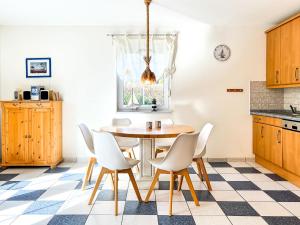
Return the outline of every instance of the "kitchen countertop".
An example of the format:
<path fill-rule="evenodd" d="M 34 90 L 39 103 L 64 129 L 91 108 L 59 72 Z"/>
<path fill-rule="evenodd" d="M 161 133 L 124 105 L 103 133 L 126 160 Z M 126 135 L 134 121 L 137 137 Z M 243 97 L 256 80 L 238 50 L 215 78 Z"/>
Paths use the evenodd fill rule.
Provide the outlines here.
<path fill-rule="evenodd" d="M 300 113 L 299 116 L 293 116 L 293 115 L 292 111 L 288 110 L 251 110 L 250 113 L 252 115 L 258 115 L 271 117 L 283 119 L 288 120 L 300 122 Z"/>

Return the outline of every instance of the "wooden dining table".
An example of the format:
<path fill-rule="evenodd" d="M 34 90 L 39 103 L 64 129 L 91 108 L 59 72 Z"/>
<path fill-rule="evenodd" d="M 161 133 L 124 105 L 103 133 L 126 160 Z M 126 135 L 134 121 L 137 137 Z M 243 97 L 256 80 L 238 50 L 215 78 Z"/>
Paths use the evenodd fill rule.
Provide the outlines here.
<path fill-rule="evenodd" d="M 155 139 L 160 138 L 158 139 L 169 138 L 176 138 L 179 134 L 184 133 L 190 133 L 194 132 L 194 127 L 187 125 L 179 125 L 176 124 L 172 125 L 164 125 L 160 128 L 147 129 L 146 127 L 131 126 L 125 127 L 119 127 L 114 126 L 106 127 L 101 128 L 101 131 L 109 132 L 115 136 L 121 137 L 132 138 L 139 138 L 140 142 L 140 171 L 138 177 L 136 178 L 139 188 L 143 189 L 147 189 L 154 175 L 154 169 L 149 162 L 149 160 L 154 158 L 155 152 Z"/>

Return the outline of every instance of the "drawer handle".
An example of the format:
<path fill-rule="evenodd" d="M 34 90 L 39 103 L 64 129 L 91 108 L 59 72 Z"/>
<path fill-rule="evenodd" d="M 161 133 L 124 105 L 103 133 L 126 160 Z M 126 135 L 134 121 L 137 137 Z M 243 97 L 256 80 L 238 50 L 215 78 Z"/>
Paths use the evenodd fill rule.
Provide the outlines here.
<path fill-rule="evenodd" d="M 278 144 L 282 143 L 281 142 L 281 130 L 278 130 L 277 135 Z"/>
<path fill-rule="evenodd" d="M 28 135 L 25 135 L 24 138 L 28 138 Z"/>
<path fill-rule="evenodd" d="M 275 75 L 276 79 L 276 83 L 278 84 L 279 82 L 279 78 L 278 80 L 279 75 L 279 71 L 277 69 L 276 71 L 276 77 Z"/>
<path fill-rule="evenodd" d="M 296 68 L 295 71 L 295 77 L 296 81 L 299 81 L 299 68 Z"/>
<path fill-rule="evenodd" d="M 263 138 L 264 137 L 263 133 L 264 127 L 262 125 L 261 130 L 261 137 Z"/>
<path fill-rule="evenodd" d="M 43 105 L 41 103 L 37 103 L 35 104 L 39 107 Z"/>

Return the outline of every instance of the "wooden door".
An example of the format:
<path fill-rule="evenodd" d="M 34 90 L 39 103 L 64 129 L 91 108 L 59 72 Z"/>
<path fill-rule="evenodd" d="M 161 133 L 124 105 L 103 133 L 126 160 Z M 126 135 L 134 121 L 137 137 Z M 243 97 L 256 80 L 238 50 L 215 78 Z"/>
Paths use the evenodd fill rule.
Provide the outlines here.
<path fill-rule="evenodd" d="M 297 175 L 300 175 L 300 133 L 288 130 L 283 130 L 283 168 Z"/>
<path fill-rule="evenodd" d="M 281 75 L 280 66 L 280 37 L 281 33 L 280 31 L 280 27 L 268 32 L 267 35 L 267 86 L 279 85 L 281 82 L 281 78 L 280 80 Z"/>
<path fill-rule="evenodd" d="M 281 28 L 281 84 L 295 84 L 300 83 L 300 17 L 299 17 L 285 24 Z"/>
<path fill-rule="evenodd" d="M 31 155 L 32 155 L 33 163 L 43 164 L 47 163 L 50 152 L 51 146 L 51 110 L 48 108 L 34 108 L 36 109 L 31 109 L 30 112 L 29 116 L 30 120 L 29 133 L 30 133 L 29 140 L 29 147 Z"/>
<path fill-rule="evenodd" d="M 30 158 L 28 148 L 28 109 L 23 109 L 15 107 L 9 108 L 5 108 L 4 124 L 5 140 L 5 162 L 12 164 L 26 164 L 30 162 Z"/>
<path fill-rule="evenodd" d="M 265 140 L 264 138 L 265 146 L 265 159 L 281 167 L 282 167 L 282 128 L 277 127 L 268 125 L 265 125 Z"/>
<path fill-rule="evenodd" d="M 253 153 L 258 156 L 264 158 L 265 151 L 264 134 L 264 129 L 265 129 L 263 124 L 253 122 Z"/>

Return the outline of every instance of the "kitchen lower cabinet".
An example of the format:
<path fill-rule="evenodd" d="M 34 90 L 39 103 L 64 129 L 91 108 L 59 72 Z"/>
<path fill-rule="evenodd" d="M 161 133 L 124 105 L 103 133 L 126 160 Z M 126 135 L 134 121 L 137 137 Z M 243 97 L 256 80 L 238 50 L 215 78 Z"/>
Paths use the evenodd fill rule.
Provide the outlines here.
<path fill-rule="evenodd" d="M 255 123 L 254 121 L 253 126 L 253 152 L 256 156 L 257 155 L 261 157 L 264 157 L 265 153 L 265 145 L 264 140 L 265 140 L 263 135 L 264 129 L 264 125 L 260 123 Z"/>
<path fill-rule="evenodd" d="M 298 132 L 287 130 L 283 130 L 283 144 L 284 142 L 283 149 L 283 168 L 295 174 L 300 176 L 300 133 Z"/>

